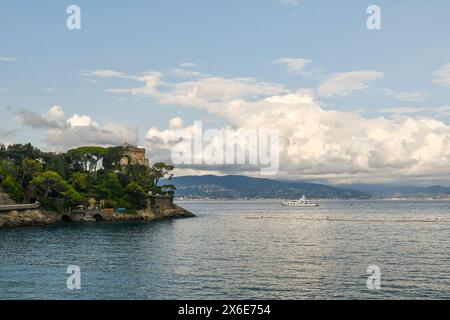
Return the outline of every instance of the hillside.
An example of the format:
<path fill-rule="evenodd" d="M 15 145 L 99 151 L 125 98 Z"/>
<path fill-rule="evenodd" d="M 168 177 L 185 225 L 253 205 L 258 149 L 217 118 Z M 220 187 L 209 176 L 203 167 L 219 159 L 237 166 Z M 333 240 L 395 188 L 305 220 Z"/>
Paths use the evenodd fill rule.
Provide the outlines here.
<path fill-rule="evenodd" d="M 177 187 L 176 195 L 186 197 L 203 197 L 215 199 L 221 198 L 228 199 L 255 198 L 276 198 L 280 199 L 297 198 L 304 195 L 308 198 L 350 199 L 365 199 L 370 198 L 369 194 L 363 192 L 350 189 L 327 186 L 327 185 L 303 182 L 291 182 L 234 175 L 224 176 L 205 175 L 203 176 L 185 176 L 173 178 L 170 182 Z"/>
<path fill-rule="evenodd" d="M 435 196 L 439 196 L 450 195 L 450 188 L 438 185 L 428 186 L 430 187 L 412 186 L 404 185 L 382 184 L 351 184 L 347 185 L 341 185 L 337 187 L 348 188 L 361 191 L 370 194 L 374 196 L 384 197 L 395 196 L 404 196 L 409 197 L 414 196 L 418 197 Z"/>

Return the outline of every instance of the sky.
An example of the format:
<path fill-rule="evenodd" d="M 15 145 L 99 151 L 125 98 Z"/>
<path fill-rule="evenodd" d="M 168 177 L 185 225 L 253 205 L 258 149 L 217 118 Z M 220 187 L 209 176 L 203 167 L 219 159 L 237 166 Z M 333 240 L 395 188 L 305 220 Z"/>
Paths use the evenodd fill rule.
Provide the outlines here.
<path fill-rule="evenodd" d="M 175 131 L 180 129 L 193 130 L 194 121 L 202 121 L 205 128 L 254 128 L 277 129 L 280 133 L 280 164 L 276 177 L 335 183 L 370 182 L 393 182 L 449 185 L 450 169 L 450 2 L 444 0 L 426 1 L 347 0 L 343 1 L 303 0 L 257 0 L 129 1 L 44 1 L 3 0 L 0 7 L 0 142 L 5 144 L 30 142 L 45 150 L 60 151 L 81 145 L 115 145 L 127 142 L 146 147 L 151 161 L 169 160 Z M 235 173 L 258 176 L 260 172 L 249 166 L 185 165 L 178 168 L 178 174 Z M 69 30 L 66 24 L 69 5 L 77 5 L 81 11 L 81 29 Z M 367 7 L 377 4 L 381 14 L 381 30 L 369 30 Z"/>

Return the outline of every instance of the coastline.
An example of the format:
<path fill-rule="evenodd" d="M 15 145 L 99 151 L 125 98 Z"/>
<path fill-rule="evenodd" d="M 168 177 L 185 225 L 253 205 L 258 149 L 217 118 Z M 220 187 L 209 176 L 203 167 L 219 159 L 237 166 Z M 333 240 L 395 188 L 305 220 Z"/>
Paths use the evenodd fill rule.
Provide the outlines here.
<path fill-rule="evenodd" d="M 165 207 L 157 209 L 152 209 L 140 210 L 135 213 L 122 213 L 99 210 L 88 211 L 84 213 L 58 213 L 44 210 L 6 211 L 0 213 L 0 229 L 6 229 L 22 227 L 28 227 L 43 226 L 61 223 L 93 223 L 101 221 L 147 221 L 182 218 L 191 218 L 196 216 L 193 213 L 175 204 L 172 204 Z"/>

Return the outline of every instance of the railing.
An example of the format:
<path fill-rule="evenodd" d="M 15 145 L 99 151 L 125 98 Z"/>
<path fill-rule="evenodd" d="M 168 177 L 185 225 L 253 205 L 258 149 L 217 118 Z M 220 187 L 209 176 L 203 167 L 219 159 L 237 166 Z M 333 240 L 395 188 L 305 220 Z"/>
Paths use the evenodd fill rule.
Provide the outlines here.
<path fill-rule="evenodd" d="M 6 205 L 0 205 L 0 211 L 5 211 L 24 210 L 29 210 L 36 209 L 40 207 L 40 203 L 38 202 L 36 202 L 32 204 L 24 204 Z"/>

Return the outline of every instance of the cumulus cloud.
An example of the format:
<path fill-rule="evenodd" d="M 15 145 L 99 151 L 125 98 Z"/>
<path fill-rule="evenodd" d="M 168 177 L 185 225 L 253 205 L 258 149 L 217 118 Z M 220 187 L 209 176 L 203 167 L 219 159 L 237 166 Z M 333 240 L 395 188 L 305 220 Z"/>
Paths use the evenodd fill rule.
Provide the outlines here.
<path fill-rule="evenodd" d="M 55 127 L 59 125 L 56 122 L 49 118 L 43 117 L 40 113 L 31 111 L 26 109 L 22 109 L 18 111 L 18 116 L 22 123 L 29 127 L 36 129 Z"/>
<path fill-rule="evenodd" d="M 163 75 L 152 71 L 145 76 L 138 76 L 141 85 L 134 88 L 116 89 L 115 92 L 119 92 L 152 97 L 162 104 L 174 104 L 191 108 L 199 108 L 224 119 L 227 125 L 217 129 L 221 131 L 229 127 L 240 129 L 274 129 L 280 131 L 280 176 L 291 178 L 316 179 L 339 182 L 387 180 L 409 177 L 450 177 L 450 127 L 443 122 L 429 117 L 411 117 L 422 109 L 408 107 L 384 109 L 389 114 L 406 114 L 402 117 L 384 118 L 366 118 L 357 113 L 325 110 L 315 96 L 310 90 L 289 90 L 281 85 L 261 82 L 253 78 L 240 78 L 206 77 L 194 80 L 169 83 L 162 81 Z M 319 86 L 319 96 L 345 96 L 356 90 L 368 88 L 368 82 L 381 78 L 384 74 L 374 71 L 356 71 L 334 75 Z M 184 124 L 180 117 L 171 120 L 167 129 L 154 127 L 148 130 L 145 136 L 147 145 L 151 150 L 151 157 L 158 157 L 162 160 L 170 160 L 171 149 L 177 141 L 177 130 L 183 129 L 192 134 L 195 129 L 192 124 Z M 241 173 L 257 172 L 257 168 L 241 167 Z M 199 169 L 203 170 L 208 166 L 190 166 L 191 170 Z M 221 143 L 213 139 L 208 144 Z M 449 111 L 443 107 L 441 112 Z"/>
<path fill-rule="evenodd" d="M 138 143 L 138 129 L 134 127 L 109 122 L 103 125 L 100 125 L 87 115 L 82 115 L 74 114 L 64 120 L 64 111 L 61 106 L 53 106 L 47 112 L 45 117 L 39 113 L 23 109 L 18 112 L 18 115 L 24 125 L 34 129 L 43 129 L 47 130 L 47 136 L 46 138 L 48 145 L 55 149 L 64 149 L 84 145 L 119 145 L 126 142 L 134 144 Z"/>
<path fill-rule="evenodd" d="M 352 92 L 361 90 L 369 88 L 368 83 L 375 80 L 383 77 L 385 75 L 381 72 L 373 71 L 353 71 L 351 72 L 347 72 L 334 74 L 320 85 L 318 89 L 318 95 L 323 97 L 340 96 L 342 97 L 350 95 Z"/>
<path fill-rule="evenodd" d="M 251 102 L 239 100 L 222 104 L 221 116 L 225 117 L 233 128 L 255 128 L 278 129 L 280 133 L 280 177 L 332 180 L 336 182 L 364 181 L 378 179 L 385 180 L 409 177 L 418 177 L 439 173 L 448 177 L 450 173 L 450 127 L 440 121 L 429 118 L 417 118 L 406 117 L 399 119 L 389 119 L 381 118 L 369 119 L 355 113 L 323 110 L 311 95 L 303 93 L 274 96 Z M 166 159 L 170 154 L 170 149 L 176 141 L 175 129 L 170 127 L 164 131 L 152 127 L 147 133 L 146 138 L 150 145 L 157 148 L 160 154 L 165 149 Z M 194 129 L 190 125 L 184 128 L 190 132 Z"/>
<path fill-rule="evenodd" d="M 176 118 L 172 118 L 169 122 L 169 125 L 170 129 L 177 129 L 181 128 L 183 124 L 183 120 L 179 117 L 174 117 Z"/>
<path fill-rule="evenodd" d="M 126 143 L 137 144 L 138 140 L 138 130 L 139 129 L 113 123 L 107 123 L 102 126 L 84 126 L 66 127 L 50 128 L 47 133 L 47 141 L 49 145 L 59 147 L 65 149 L 85 145 L 91 145 L 110 146 L 119 145 Z"/>
<path fill-rule="evenodd" d="M 83 115 L 79 116 L 78 114 L 74 114 L 68 119 L 67 119 L 66 123 L 71 127 L 97 127 L 98 125 L 97 123 L 92 120 L 89 116 Z"/>
<path fill-rule="evenodd" d="M 301 73 L 304 69 L 307 64 L 311 63 L 311 60 L 302 58 L 281 58 L 274 61 L 272 63 L 285 65 L 288 71 L 294 73 Z"/>
<path fill-rule="evenodd" d="M 434 82 L 443 87 L 450 87 L 450 63 L 447 63 L 434 72 L 433 71 Z"/>
<path fill-rule="evenodd" d="M 57 105 L 55 105 L 49 109 L 47 113 L 50 120 L 54 120 L 54 121 L 62 119 L 64 115 L 64 112 L 61 106 Z"/>

